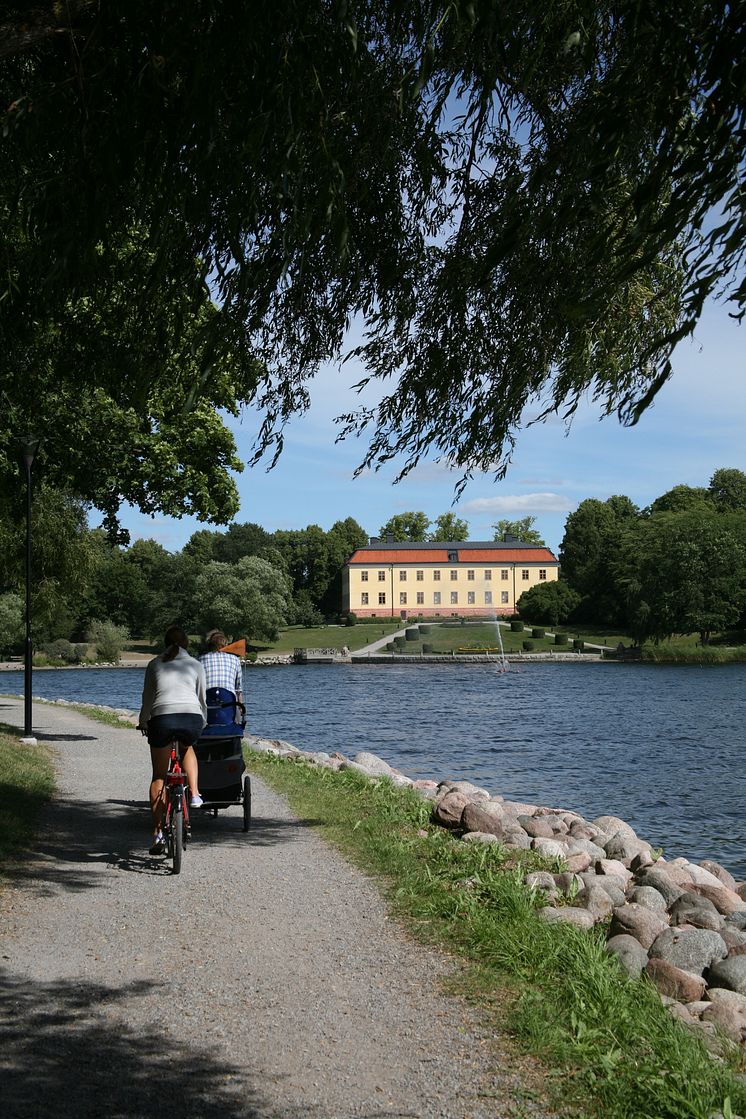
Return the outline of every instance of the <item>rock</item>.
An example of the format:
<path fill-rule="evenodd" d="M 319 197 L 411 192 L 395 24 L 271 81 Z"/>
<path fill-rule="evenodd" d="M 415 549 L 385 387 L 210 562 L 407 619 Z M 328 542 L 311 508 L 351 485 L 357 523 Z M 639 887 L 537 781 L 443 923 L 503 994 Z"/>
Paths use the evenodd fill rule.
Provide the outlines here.
<path fill-rule="evenodd" d="M 605 841 L 602 845 L 607 858 L 619 860 L 628 866 L 636 855 L 650 850 L 650 845 L 643 841 L 619 832 Z"/>
<path fill-rule="evenodd" d="M 540 890 L 556 896 L 558 892 L 558 887 L 553 875 L 545 871 L 529 872 L 525 877 L 524 882 L 531 890 Z"/>
<path fill-rule="evenodd" d="M 681 1002 L 690 1003 L 700 999 L 705 989 L 705 981 L 701 976 L 692 974 L 680 968 L 661 958 L 651 958 L 644 969 L 645 973 L 652 981 L 660 992 Z"/>
<path fill-rule="evenodd" d="M 398 787 L 411 787 L 413 783 L 412 779 L 402 774 L 394 772 L 393 774 L 387 775 L 392 784 Z"/>
<path fill-rule="evenodd" d="M 691 886 L 691 890 L 712 901 L 719 912 L 726 915 L 742 912 L 746 913 L 746 902 L 735 892 L 719 884 L 715 886 L 696 882 Z"/>
<path fill-rule="evenodd" d="M 642 906 L 634 904 L 629 904 L 614 908 L 610 928 L 610 935 L 627 934 L 634 936 L 647 951 L 654 941 L 668 926 L 666 921 L 656 913 Z"/>
<path fill-rule="evenodd" d="M 737 886 L 735 891 L 742 899 L 746 899 L 746 882 L 740 882 Z"/>
<path fill-rule="evenodd" d="M 726 917 L 726 923 L 740 930 L 746 930 L 746 912 L 739 911 L 734 913 L 725 915 Z"/>
<path fill-rule="evenodd" d="M 621 819 L 615 816 L 605 815 L 592 820 L 592 824 L 611 837 L 618 833 L 622 833 L 629 838 L 633 839 L 637 838 L 635 831 L 630 825 Z"/>
<path fill-rule="evenodd" d="M 465 793 L 457 791 L 449 791 L 436 802 L 433 812 L 433 819 L 441 825 L 452 828 L 458 827 L 461 823 L 461 819 L 465 808 L 469 801 Z M 481 830 L 477 828 L 473 830 Z"/>
<path fill-rule="evenodd" d="M 468 781 L 453 781 L 447 783 L 447 790 L 453 792 L 462 792 L 466 794 L 469 799 L 486 800 L 491 800 L 490 794 L 486 789 L 479 787 Z"/>
<path fill-rule="evenodd" d="M 464 842 L 476 843 L 488 845 L 500 844 L 500 840 L 495 834 L 476 831 L 467 833 L 463 837 Z"/>
<path fill-rule="evenodd" d="M 594 919 L 591 913 L 586 909 L 567 906 L 557 908 L 549 906 L 538 910 L 538 915 L 544 920 L 551 923 L 567 923 L 583 929 L 591 929 L 594 924 Z"/>
<path fill-rule="evenodd" d="M 688 891 L 683 894 L 670 908 L 671 921 L 672 925 L 689 924 L 697 928 L 714 930 L 719 933 L 725 924 L 724 918 L 720 915 L 712 902 L 698 894 Z"/>
<path fill-rule="evenodd" d="M 701 866 L 694 863 L 691 863 L 685 868 L 692 882 L 703 885 L 707 885 L 718 887 L 725 885 L 716 876 L 706 869 Z M 725 888 L 731 889 L 730 886 Z"/>
<path fill-rule="evenodd" d="M 542 810 L 539 811 L 534 819 L 541 819 L 550 825 L 553 835 L 558 836 L 567 835 L 569 830 L 567 825 L 561 817 L 555 813 L 547 813 L 542 815 Z"/>
<path fill-rule="evenodd" d="M 726 988 L 714 987 L 710 987 L 706 993 L 707 999 L 712 1002 L 721 1002 L 735 1007 L 746 1014 L 746 995 L 740 993 Z"/>
<path fill-rule="evenodd" d="M 553 875 L 553 877 L 558 889 L 566 896 L 579 892 L 583 888 L 584 884 L 582 880 L 578 875 L 567 871 Z"/>
<path fill-rule="evenodd" d="M 350 770 L 359 773 L 369 779 L 373 779 L 376 775 L 365 767 L 356 762 L 348 759 L 347 761 L 340 763 L 340 770 Z"/>
<path fill-rule="evenodd" d="M 746 949 L 746 933 L 730 925 L 727 921 L 723 921 L 722 925 L 719 931 L 725 942 L 729 950 L 729 954 L 740 949 Z"/>
<path fill-rule="evenodd" d="M 539 810 L 538 806 L 521 802 L 508 801 L 504 801 L 504 806 L 505 810 L 517 818 L 522 815 L 533 817 Z"/>
<path fill-rule="evenodd" d="M 658 890 L 665 899 L 667 907 L 672 905 L 685 891 L 673 881 L 664 869 L 656 868 L 645 869 L 636 876 L 639 885 L 649 886 Z"/>
<path fill-rule="evenodd" d="M 397 771 L 387 762 L 373 753 L 366 751 L 362 751 L 355 755 L 352 760 L 353 762 L 367 770 L 373 775 L 378 776 L 390 776 Z"/>
<path fill-rule="evenodd" d="M 608 896 L 611 900 L 614 906 L 623 906 L 625 903 L 625 896 L 624 889 L 618 885 L 619 880 L 615 877 L 594 875 L 592 872 L 587 872 L 580 875 L 586 889 L 593 887 L 602 889 Z"/>
<path fill-rule="evenodd" d="M 606 859 L 597 859 L 595 865 L 595 870 L 597 875 L 615 876 L 623 881 L 625 886 L 632 876 L 631 872 L 620 860 Z"/>
<path fill-rule="evenodd" d="M 438 789 L 438 784 L 434 781 L 423 779 L 418 779 L 413 782 L 413 789 L 421 794 L 425 799 L 435 799 Z"/>
<path fill-rule="evenodd" d="M 650 850 L 644 850 L 634 856 L 630 863 L 630 868 L 634 874 L 648 867 L 653 866 L 655 861 Z"/>
<path fill-rule="evenodd" d="M 666 901 L 662 894 L 656 889 L 650 886 L 637 886 L 629 893 L 629 902 L 641 905 L 649 909 L 660 913 L 665 912 L 667 908 Z"/>
<path fill-rule="evenodd" d="M 521 850 L 526 850 L 530 849 L 531 840 L 521 828 L 517 827 L 506 826 L 503 841 L 506 846 Z"/>
<path fill-rule="evenodd" d="M 600 833 L 601 830 L 584 821 L 576 821 L 570 825 L 569 833 L 573 838 L 594 841 Z"/>
<path fill-rule="evenodd" d="M 567 850 L 569 854 L 576 854 L 584 852 L 590 855 L 593 861 L 606 857 L 604 849 L 600 847 L 593 841 L 573 836 L 568 834 Z"/>
<path fill-rule="evenodd" d="M 554 833 L 550 823 L 544 817 L 520 815 L 516 818 L 518 823 L 530 838 L 553 838 Z"/>
<path fill-rule="evenodd" d="M 565 860 L 568 870 L 576 873 L 580 873 L 586 870 L 590 865 L 592 861 L 591 856 L 586 852 L 580 852 L 566 856 Z"/>
<path fill-rule="evenodd" d="M 714 1002 L 702 1014 L 702 1022 L 711 1022 L 727 1036 L 732 1042 L 739 1043 L 743 1040 L 746 1033 L 746 1013 L 733 1006 L 723 1002 Z"/>
<path fill-rule="evenodd" d="M 494 834 L 499 840 L 504 838 L 504 811 L 501 805 L 490 802 L 468 802 L 463 808 L 460 822 L 460 826 L 469 832 L 480 832 Z M 462 794 L 455 792 L 448 796 L 458 796 Z"/>
<path fill-rule="evenodd" d="M 706 1008 L 711 1004 L 707 1001 L 701 1000 L 697 1000 L 697 1001 L 687 1004 L 686 1008 L 692 1016 L 699 1019 Z M 705 991 L 705 999 L 707 994 Z"/>
<path fill-rule="evenodd" d="M 728 949 L 718 933 L 710 930 L 697 928 L 690 929 L 674 928 L 666 928 L 655 940 L 648 950 L 650 958 L 664 959 L 685 971 L 700 975 L 713 964 L 725 958 Z"/>
<path fill-rule="evenodd" d="M 578 894 L 576 900 L 578 906 L 587 910 L 592 914 L 595 922 L 603 921 L 610 917 L 614 908 L 612 900 L 607 892 L 600 886 L 591 885 L 583 888 Z"/>
<path fill-rule="evenodd" d="M 699 863 L 701 867 L 715 876 L 723 886 L 737 893 L 737 884 L 735 879 L 731 873 L 718 863 L 712 860 L 703 860 Z"/>
<path fill-rule="evenodd" d="M 634 978 L 639 978 L 648 961 L 648 954 L 636 938 L 627 934 L 619 934 L 610 938 L 606 943 L 606 951 L 617 958 L 626 972 Z"/>
<path fill-rule="evenodd" d="M 536 838 L 531 841 L 531 848 L 547 858 L 555 857 L 562 859 L 566 857 L 567 853 L 567 848 L 563 843 L 556 839 L 542 838 Z"/>
<path fill-rule="evenodd" d="M 746 995 L 746 955 L 730 955 L 725 959 L 716 963 L 709 969 L 708 982 L 711 987 L 722 987 Z"/>

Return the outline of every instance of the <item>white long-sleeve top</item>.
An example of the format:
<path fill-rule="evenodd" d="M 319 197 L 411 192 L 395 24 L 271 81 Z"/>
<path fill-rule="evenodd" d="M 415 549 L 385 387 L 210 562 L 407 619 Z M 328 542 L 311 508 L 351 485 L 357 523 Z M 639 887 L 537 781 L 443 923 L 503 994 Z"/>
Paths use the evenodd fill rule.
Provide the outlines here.
<path fill-rule="evenodd" d="M 204 725 L 207 720 L 205 673 L 199 661 L 192 657 L 184 649 L 180 649 L 175 657 L 165 662 L 162 654 L 150 661 L 146 668 L 138 726 L 145 728 L 150 717 L 166 714 L 185 713 L 201 715 Z"/>

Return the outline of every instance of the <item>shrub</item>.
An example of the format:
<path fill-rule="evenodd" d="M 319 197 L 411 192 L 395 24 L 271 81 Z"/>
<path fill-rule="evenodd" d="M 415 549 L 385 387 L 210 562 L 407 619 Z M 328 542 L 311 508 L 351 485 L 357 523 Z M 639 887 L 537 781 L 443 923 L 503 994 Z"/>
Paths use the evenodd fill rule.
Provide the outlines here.
<path fill-rule="evenodd" d="M 399 636 L 394 637 L 393 641 L 394 645 L 398 648 L 402 648 L 405 646 L 406 640 L 404 637 L 399 635 Z"/>
<path fill-rule="evenodd" d="M 58 660 L 70 664 L 76 664 L 80 662 L 85 652 L 85 647 L 80 645 L 75 645 L 65 639 L 60 639 L 62 638 L 43 644 L 40 651 L 52 660 Z"/>
<path fill-rule="evenodd" d="M 528 652 L 534 650 L 534 642 L 529 639 L 525 639 L 522 643 L 523 650 Z"/>
<path fill-rule="evenodd" d="M 257 660 L 257 651 L 248 651 L 244 659 L 249 663 L 254 664 Z"/>
<path fill-rule="evenodd" d="M 356 625 L 358 620 L 356 614 L 350 611 L 347 614 L 345 618 L 345 625 L 349 627 Z"/>
<path fill-rule="evenodd" d="M 430 634 L 432 627 L 428 624 L 422 623 L 419 627 L 420 633 L 423 635 Z"/>
<path fill-rule="evenodd" d="M 95 660 L 110 663 L 118 663 L 124 644 L 129 639 L 129 632 L 125 626 L 119 626 L 109 621 L 102 621 L 94 620 L 90 624 L 86 633 L 86 637 L 90 645 L 94 646 Z"/>
<path fill-rule="evenodd" d="M 410 627 L 405 630 L 405 641 L 415 641 L 419 640 L 419 628 L 416 626 Z"/>
<path fill-rule="evenodd" d="M 568 635 L 565 633 L 556 633 L 554 639 L 554 644 L 558 646 L 568 645 Z"/>
<path fill-rule="evenodd" d="M 434 647 L 432 643 L 423 643 L 422 650 L 423 654 L 431 654 Z"/>
<path fill-rule="evenodd" d="M 393 641 L 387 643 L 384 647 L 387 652 L 394 652 L 395 650 L 395 646 Z"/>
<path fill-rule="evenodd" d="M 545 637 L 545 629 L 540 627 L 532 627 L 532 637 L 536 639 L 541 639 Z"/>
<path fill-rule="evenodd" d="M 524 629 L 524 622 L 518 619 L 513 619 L 510 623 L 510 628 L 512 632 L 522 632 Z"/>
<path fill-rule="evenodd" d="M 573 640 L 573 650 L 577 652 L 584 652 L 584 640 L 577 638 Z"/>

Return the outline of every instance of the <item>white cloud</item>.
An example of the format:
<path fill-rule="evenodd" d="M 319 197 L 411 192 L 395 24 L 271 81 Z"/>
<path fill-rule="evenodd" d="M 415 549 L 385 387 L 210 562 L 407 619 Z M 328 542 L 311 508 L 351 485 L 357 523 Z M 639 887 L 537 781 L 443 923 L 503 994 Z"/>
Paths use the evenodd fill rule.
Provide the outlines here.
<path fill-rule="evenodd" d="M 460 507 L 460 512 L 466 513 L 494 515 L 500 513 L 508 514 L 519 513 L 534 514 L 540 512 L 567 512 L 573 510 L 577 504 L 566 496 L 549 492 L 543 493 L 531 493 L 519 495 L 506 495 L 487 498 L 478 498 L 470 500 Z"/>

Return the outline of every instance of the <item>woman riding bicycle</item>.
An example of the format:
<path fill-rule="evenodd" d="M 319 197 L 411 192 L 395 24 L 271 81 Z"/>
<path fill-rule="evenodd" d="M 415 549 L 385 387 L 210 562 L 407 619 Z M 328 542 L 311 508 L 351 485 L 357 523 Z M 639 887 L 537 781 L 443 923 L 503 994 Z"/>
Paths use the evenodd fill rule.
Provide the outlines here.
<path fill-rule="evenodd" d="M 182 628 L 174 625 L 166 631 L 164 652 L 149 662 L 146 669 L 138 726 L 147 736 L 150 747 L 152 766 L 152 778 L 150 786 L 150 804 L 153 827 L 153 842 L 149 853 L 156 855 L 165 853 L 165 842 L 162 830 L 165 801 L 165 782 L 172 741 L 179 740 L 182 766 L 187 775 L 190 790 L 192 807 L 200 807 L 203 802 L 198 789 L 198 765 L 193 745 L 200 736 L 207 719 L 205 676 L 203 666 L 187 653 L 188 637 Z"/>

